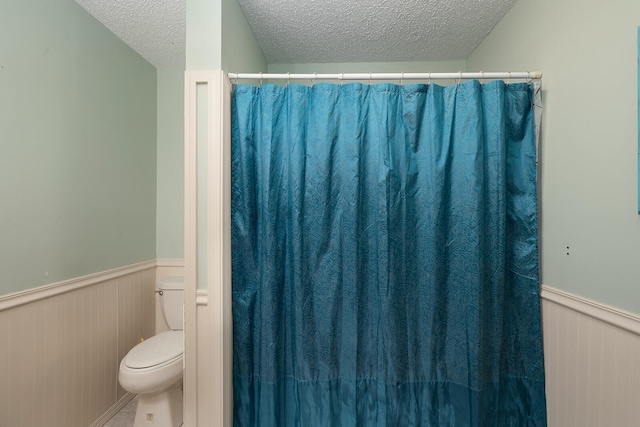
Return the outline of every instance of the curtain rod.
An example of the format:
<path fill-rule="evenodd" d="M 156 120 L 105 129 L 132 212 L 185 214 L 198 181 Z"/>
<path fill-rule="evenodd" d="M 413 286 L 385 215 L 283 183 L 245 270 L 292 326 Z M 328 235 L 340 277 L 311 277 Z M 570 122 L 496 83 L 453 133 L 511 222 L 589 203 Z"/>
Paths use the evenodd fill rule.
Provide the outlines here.
<path fill-rule="evenodd" d="M 277 80 L 384 80 L 428 80 L 447 79 L 451 80 L 488 79 L 520 79 L 537 80 L 542 78 L 542 71 L 537 71 L 529 72 L 470 72 L 424 73 L 406 73 L 402 72 L 388 73 L 342 73 L 322 74 L 314 73 L 310 74 L 288 73 L 227 73 L 230 80 L 243 80 L 247 79 L 260 80 L 266 79 Z"/>

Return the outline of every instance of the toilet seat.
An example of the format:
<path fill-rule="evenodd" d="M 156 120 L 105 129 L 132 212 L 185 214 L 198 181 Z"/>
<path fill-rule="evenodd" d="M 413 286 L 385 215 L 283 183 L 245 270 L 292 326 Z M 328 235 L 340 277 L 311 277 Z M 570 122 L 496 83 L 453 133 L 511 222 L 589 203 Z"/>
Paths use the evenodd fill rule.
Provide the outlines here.
<path fill-rule="evenodd" d="M 154 393 L 166 389 L 182 380 L 183 374 L 183 331 L 167 331 L 152 337 L 136 345 L 121 361 L 119 373 L 119 382 L 124 389 L 135 394 Z"/>
<path fill-rule="evenodd" d="M 154 336 L 140 343 L 130 350 L 124 360 L 126 366 L 133 369 L 145 369 L 163 364 L 183 355 L 183 342 L 184 338 L 183 331 L 167 331 Z"/>

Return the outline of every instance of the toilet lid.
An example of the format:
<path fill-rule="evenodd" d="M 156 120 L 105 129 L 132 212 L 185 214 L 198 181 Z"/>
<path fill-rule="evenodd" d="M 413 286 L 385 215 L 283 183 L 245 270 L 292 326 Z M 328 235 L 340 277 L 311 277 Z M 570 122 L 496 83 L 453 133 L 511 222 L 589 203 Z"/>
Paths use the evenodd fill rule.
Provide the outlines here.
<path fill-rule="evenodd" d="M 125 365 L 130 368 L 149 368 L 163 363 L 173 359 L 183 354 L 183 331 L 167 331 L 154 336 L 140 343 L 130 350 L 125 359 Z"/>

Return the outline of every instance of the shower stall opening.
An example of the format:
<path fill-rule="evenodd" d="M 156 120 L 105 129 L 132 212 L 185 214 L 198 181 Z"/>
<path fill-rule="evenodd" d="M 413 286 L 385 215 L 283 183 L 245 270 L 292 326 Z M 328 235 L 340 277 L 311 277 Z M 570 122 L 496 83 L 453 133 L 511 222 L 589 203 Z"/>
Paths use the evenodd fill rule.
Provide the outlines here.
<path fill-rule="evenodd" d="M 224 344 L 213 351 L 224 420 L 238 426 L 546 426 L 538 268 L 536 164 L 540 73 L 479 73 L 429 73 L 301 75 L 235 74 L 217 77 L 224 94 L 211 94 L 212 108 L 222 108 L 221 121 L 229 120 L 232 126 L 221 126 L 220 144 L 208 147 L 213 162 L 226 166 L 209 171 L 209 190 L 222 204 L 207 206 L 217 212 L 208 221 L 208 239 L 218 240 L 208 252 L 209 298 L 216 342 Z M 256 85 L 239 84 L 245 78 L 256 80 Z M 444 77 L 452 83 L 446 87 L 437 83 Z M 283 85 L 270 84 L 274 79 L 287 80 Z M 219 132 L 213 123 L 207 132 Z"/>

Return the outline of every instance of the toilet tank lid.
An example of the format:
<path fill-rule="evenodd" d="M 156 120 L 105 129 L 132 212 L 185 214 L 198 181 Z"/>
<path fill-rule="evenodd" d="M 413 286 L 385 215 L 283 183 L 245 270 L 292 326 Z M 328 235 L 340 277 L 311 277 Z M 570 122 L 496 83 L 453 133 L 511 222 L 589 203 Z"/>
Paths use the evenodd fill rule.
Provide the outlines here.
<path fill-rule="evenodd" d="M 139 369 L 152 367 L 164 363 L 177 357 L 183 354 L 183 331 L 166 331 L 152 337 L 138 344 L 133 348 L 129 352 L 125 357 L 125 364 L 130 368 Z"/>
<path fill-rule="evenodd" d="M 184 289 L 184 276 L 171 276 L 173 277 L 168 277 L 160 280 L 158 284 L 158 289 L 165 290 L 180 290 Z"/>

